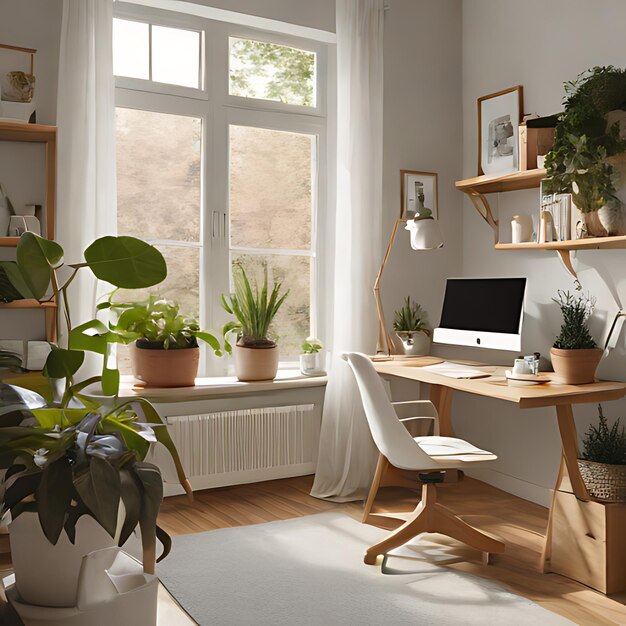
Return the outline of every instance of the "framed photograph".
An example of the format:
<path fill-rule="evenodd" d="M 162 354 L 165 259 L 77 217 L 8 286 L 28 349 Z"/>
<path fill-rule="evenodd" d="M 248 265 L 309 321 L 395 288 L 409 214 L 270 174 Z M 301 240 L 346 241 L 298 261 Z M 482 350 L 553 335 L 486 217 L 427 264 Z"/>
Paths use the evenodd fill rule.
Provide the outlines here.
<path fill-rule="evenodd" d="M 498 174 L 502 175 L 519 171 L 519 159 L 518 130 L 523 114 L 523 86 L 516 86 L 478 99 L 478 175 L 489 174 Z"/>
<path fill-rule="evenodd" d="M 401 170 L 401 197 L 402 201 L 400 217 L 413 218 L 421 205 L 431 210 L 434 218 L 438 220 L 438 177 L 436 173 Z"/>

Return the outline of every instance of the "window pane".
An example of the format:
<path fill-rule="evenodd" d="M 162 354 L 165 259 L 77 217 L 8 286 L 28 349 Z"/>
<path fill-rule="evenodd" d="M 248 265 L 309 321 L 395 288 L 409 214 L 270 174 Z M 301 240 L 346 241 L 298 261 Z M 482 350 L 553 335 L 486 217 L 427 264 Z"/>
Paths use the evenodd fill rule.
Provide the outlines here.
<path fill-rule="evenodd" d="M 229 37 L 230 49 L 229 72 L 230 78 L 229 95 L 276 101 L 295 105 L 316 106 L 315 83 L 316 57 L 315 53 L 272 43 Z"/>
<path fill-rule="evenodd" d="M 197 118 L 122 108 L 116 108 L 117 174 L 118 200 L 117 218 L 118 233 L 153 240 L 176 240 L 188 242 L 200 242 L 201 152 L 201 120 Z"/>
<path fill-rule="evenodd" d="M 311 250 L 312 206 L 312 169 L 316 136 L 250 127 L 230 126 L 230 229 L 232 246 Z"/>
<path fill-rule="evenodd" d="M 272 325 L 272 331 L 277 335 L 280 348 L 280 358 L 299 355 L 301 342 L 310 334 L 310 297 L 311 275 L 311 261 L 310 257 L 278 255 L 253 255 L 232 253 L 232 263 L 241 263 L 245 269 L 248 276 L 251 280 L 256 279 L 261 285 L 263 278 L 263 267 L 267 266 L 270 282 L 281 282 L 284 289 L 290 289 L 289 294 L 276 316 Z"/>
<path fill-rule="evenodd" d="M 200 252 L 198 248 L 172 246 L 155 246 L 163 253 L 168 269 L 168 274 L 165 280 L 158 285 L 148 289 L 134 290 L 119 290 L 115 295 L 114 300 L 120 302 L 138 301 L 145 300 L 151 293 L 179 303 L 182 314 L 199 319 L 200 299 Z M 131 374 L 130 360 L 127 347 L 119 346 L 117 350 L 118 367 L 123 374 Z"/>
<path fill-rule="evenodd" d="M 152 80 L 160 82 L 196 88 L 200 88 L 199 80 L 200 32 L 152 25 Z"/>
<path fill-rule="evenodd" d="M 149 25 L 145 23 L 114 18 L 113 23 L 113 66 L 115 75 L 149 80 Z"/>

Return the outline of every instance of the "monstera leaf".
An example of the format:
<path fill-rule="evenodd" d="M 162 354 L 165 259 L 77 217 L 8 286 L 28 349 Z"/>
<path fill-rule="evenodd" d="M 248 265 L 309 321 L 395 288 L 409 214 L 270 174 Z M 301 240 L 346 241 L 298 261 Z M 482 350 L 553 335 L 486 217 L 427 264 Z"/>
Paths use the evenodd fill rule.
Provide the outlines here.
<path fill-rule="evenodd" d="M 97 278 L 120 288 L 133 289 L 148 288 L 161 282 L 167 277 L 167 266 L 161 253 L 153 246 L 137 238 L 126 236 L 106 236 L 96 240 L 86 249 L 84 254 L 86 262 Z"/>

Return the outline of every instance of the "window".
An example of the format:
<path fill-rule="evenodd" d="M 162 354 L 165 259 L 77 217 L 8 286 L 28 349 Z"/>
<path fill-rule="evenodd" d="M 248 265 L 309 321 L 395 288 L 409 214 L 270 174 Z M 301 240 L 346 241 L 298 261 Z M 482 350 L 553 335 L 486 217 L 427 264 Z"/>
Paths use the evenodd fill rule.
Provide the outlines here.
<path fill-rule="evenodd" d="M 167 21 L 117 8 L 114 30 L 114 66 L 117 77 L 116 116 L 118 189 L 117 232 L 145 238 L 162 250 L 168 264 L 168 279 L 149 291 L 179 302 L 184 313 L 199 317 L 203 327 L 217 332 L 229 316 L 220 308 L 221 294 L 230 290 L 233 264 L 242 264 L 253 279 L 262 280 L 263 271 L 291 291 L 273 326 L 280 343 L 282 360 L 290 360 L 298 354 L 301 342 L 310 334 L 321 335 L 317 325 L 316 296 L 320 281 L 318 262 L 320 243 L 315 235 L 326 196 L 322 192 L 326 131 L 323 72 L 326 47 L 321 43 L 255 31 L 248 35 L 243 27 L 196 18 Z M 208 358 L 204 373 L 217 373 L 220 366 Z M 204 50 L 204 40 L 211 42 L 210 51 Z"/>
<path fill-rule="evenodd" d="M 197 89 L 202 89 L 201 72 L 201 32 L 197 31 L 163 26 L 137 21 L 113 18 L 113 60 L 114 72 L 116 76 L 147 80 Z"/>

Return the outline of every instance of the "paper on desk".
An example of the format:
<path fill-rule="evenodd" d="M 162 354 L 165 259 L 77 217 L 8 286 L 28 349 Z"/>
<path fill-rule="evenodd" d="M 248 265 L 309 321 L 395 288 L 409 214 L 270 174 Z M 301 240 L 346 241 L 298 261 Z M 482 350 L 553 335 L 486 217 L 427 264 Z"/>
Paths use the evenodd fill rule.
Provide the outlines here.
<path fill-rule="evenodd" d="M 444 362 L 437 364 L 422 367 L 421 371 L 428 371 L 452 378 L 460 379 L 463 378 L 476 378 L 488 376 L 491 374 L 474 368 L 470 366 L 452 362 L 444 361 Z"/>

